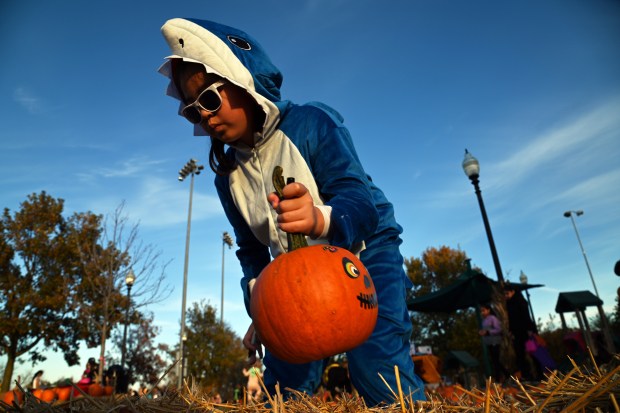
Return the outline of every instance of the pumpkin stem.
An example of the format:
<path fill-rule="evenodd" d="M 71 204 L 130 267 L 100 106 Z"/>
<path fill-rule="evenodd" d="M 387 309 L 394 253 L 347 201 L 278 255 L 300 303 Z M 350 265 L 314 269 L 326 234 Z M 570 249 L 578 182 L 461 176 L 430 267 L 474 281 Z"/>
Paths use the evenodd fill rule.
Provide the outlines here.
<path fill-rule="evenodd" d="M 275 166 L 272 176 L 272 179 L 276 194 L 277 194 L 281 201 L 284 199 L 283 192 L 282 193 L 285 183 L 283 176 L 283 170 L 281 166 Z M 307 241 L 304 235 L 300 233 L 287 233 L 288 248 L 289 252 L 303 247 L 307 247 L 308 245 Z M 288 177 L 286 183 L 287 184 L 294 182 L 294 177 Z"/>

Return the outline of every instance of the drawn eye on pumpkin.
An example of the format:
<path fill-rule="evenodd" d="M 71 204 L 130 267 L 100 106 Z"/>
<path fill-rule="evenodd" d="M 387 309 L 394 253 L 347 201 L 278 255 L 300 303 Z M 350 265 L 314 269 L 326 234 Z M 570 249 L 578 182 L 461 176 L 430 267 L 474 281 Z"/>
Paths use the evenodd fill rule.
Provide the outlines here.
<path fill-rule="evenodd" d="M 359 277 L 360 273 L 359 269 L 356 266 L 349 258 L 344 257 L 342 261 L 345 272 L 348 276 L 355 279 L 355 278 Z"/>

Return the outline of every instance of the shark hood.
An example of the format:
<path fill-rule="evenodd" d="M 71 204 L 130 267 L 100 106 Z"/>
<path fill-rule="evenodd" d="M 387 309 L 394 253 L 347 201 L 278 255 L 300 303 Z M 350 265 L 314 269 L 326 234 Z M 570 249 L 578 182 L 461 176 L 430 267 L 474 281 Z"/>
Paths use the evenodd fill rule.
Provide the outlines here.
<path fill-rule="evenodd" d="M 171 59 L 179 59 L 203 64 L 207 72 L 216 74 L 245 89 L 257 102 L 267 114 L 263 128 L 263 134 L 267 134 L 278 123 L 279 111 L 274 102 L 281 102 L 280 87 L 283 79 L 280 71 L 271 61 L 260 44 L 249 35 L 240 30 L 210 21 L 192 19 L 174 18 L 166 22 L 161 29 L 162 33 L 172 52 L 167 61 L 158 71 L 171 79 Z M 173 81 L 169 82 L 167 94 L 180 100 L 180 96 Z M 194 135 L 206 135 L 205 131 L 197 124 L 194 130 Z M 181 101 L 180 110 L 183 104 Z"/>

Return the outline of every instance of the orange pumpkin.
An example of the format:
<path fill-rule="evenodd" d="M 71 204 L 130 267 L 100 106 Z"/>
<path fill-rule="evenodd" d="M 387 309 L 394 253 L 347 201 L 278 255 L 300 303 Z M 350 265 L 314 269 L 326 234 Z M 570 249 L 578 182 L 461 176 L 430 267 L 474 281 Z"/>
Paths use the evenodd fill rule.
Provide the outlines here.
<path fill-rule="evenodd" d="M 65 401 L 69 400 L 72 391 L 72 387 L 68 386 L 63 386 L 65 387 L 59 387 L 55 388 L 55 390 L 57 397 L 58 401 Z"/>
<path fill-rule="evenodd" d="M 88 394 L 91 396 L 96 397 L 100 397 L 104 395 L 105 394 L 103 386 L 99 383 L 92 383 L 88 388 Z"/>
<path fill-rule="evenodd" d="M 370 275 L 360 260 L 352 253 L 344 249 L 327 245 L 316 245 L 303 247 L 279 256 L 264 269 L 256 280 L 251 296 L 250 308 L 254 325 L 259 338 L 268 350 L 279 359 L 292 363 L 304 363 L 321 359 L 353 349 L 364 342 L 374 330 L 378 314 L 378 305 L 376 291 Z"/>
<path fill-rule="evenodd" d="M 114 387 L 110 385 L 106 385 L 105 387 L 104 385 L 104 394 L 107 396 L 109 396 L 113 394 L 114 392 Z"/>
<path fill-rule="evenodd" d="M 56 398 L 56 393 L 54 389 L 44 389 L 40 397 L 41 400 L 47 403 L 49 403 L 53 402 Z"/>
<path fill-rule="evenodd" d="M 41 400 L 43 392 L 43 389 L 39 388 L 32 391 L 33 396 L 38 399 Z"/>
<path fill-rule="evenodd" d="M 88 394 L 88 390 L 91 384 L 89 383 L 83 383 L 77 382 L 75 388 L 73 388 L 73 396 L 75 397 L 79 397 L 83 396 L 82 392 Z"/>
<path fill-rule="evenodd" d="M 17 389 L 10 390 L 5 393 L 3 399 L 3 401 L 7 404 L 12 406 L 14 402 L 18 405 L 19 405 L 23 402 L 23 398 L 24 398 L 23 392 L 16 388 Z"/>

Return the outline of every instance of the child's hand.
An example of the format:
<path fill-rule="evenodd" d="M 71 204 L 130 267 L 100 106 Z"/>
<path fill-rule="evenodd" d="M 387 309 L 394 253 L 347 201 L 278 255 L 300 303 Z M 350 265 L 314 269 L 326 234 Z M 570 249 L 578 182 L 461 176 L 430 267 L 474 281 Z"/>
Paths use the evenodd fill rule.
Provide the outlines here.
<path fill-rule="evenodd" d="M 294 182 L 284 186 L 283 191 L 284 199 L 280 200 L 276 193 L 272 193 L 268 195 L 268 200 L 272 206 L 278 213 L 277 221 L 281 230 L 288 233 L 300 233 L 315 238 L 319 236 L 323 231 L 324 223 L 323 215 L 318 211 L 308 190 L 303 184 Z"/>
<path fill-rule="evenodd" d="M 248 349 L 248 365 L 254 365 L 259 357 L 261 360 L 263 357 L 262 344 L 258 338 L 256 334 L 255 329 L 252 322 L 251 323 L 243 339 L 243 344 L 246 349 Z M 258 358 L 256 357 L 258 352 Z"/>

